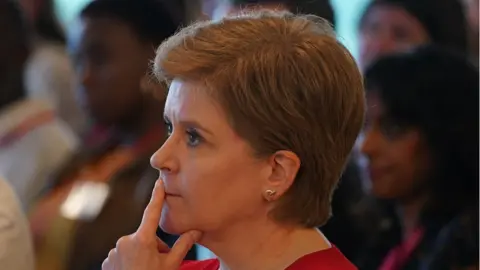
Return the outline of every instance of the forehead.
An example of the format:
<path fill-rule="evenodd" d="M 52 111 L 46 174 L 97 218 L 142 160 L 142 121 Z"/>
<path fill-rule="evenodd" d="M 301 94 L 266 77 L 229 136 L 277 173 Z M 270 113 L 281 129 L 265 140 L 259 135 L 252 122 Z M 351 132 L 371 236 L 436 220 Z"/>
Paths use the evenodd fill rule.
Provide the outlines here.
<path fill-rule="evenodd" d="M 77 41 L 80 48 L 90 45 L 93 43 L 100 43 L 106 46 L 114 46 L 119 47 L 130 46 L 138 44 L 140 40 L 132 28 L 126 23 L 113 17 L 106 16 L 104 17 L 94 17 L 96 18 L 83 17 L 78 23 L 75 37 L 72 37 L 72 41 Z"/>
<path fill-rule="evenodd" d="M 174 80 L 170 85 L 165 107 L 165 115 L 174 118 L 180 118 L 183 116 L 194 117 L 206 117 L 211 118 L 215 116 L 214 118 L 223 118 L 224 113 L 220 106 L 207 92 L 206 87 L 198 83 L 187 82 L 180 80 Z"/>
<path fill-rule="evenodd" d="M 380 117 L 384 112 L 384 106 L 378 94 L 370 92 L 371 93 L 367 93 L 366 97 L 367 103 L 367 115 L 370 117 Z"/>

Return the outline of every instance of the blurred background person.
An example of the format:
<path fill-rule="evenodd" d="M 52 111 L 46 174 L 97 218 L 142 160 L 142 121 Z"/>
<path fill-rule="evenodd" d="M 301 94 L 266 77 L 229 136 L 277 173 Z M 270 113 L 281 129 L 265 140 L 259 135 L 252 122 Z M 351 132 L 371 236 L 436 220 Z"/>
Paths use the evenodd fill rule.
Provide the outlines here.
<path fill-rule="evenodd" d="M 87 117 L 82 112 L 74 92 L 74 73 L 72 64 L 66 51 L 65 42 L 65 37 L 63 29 L 59 23 L 54 12 L 54 0 L 17 0 L 20 4 L 29 27 L 30 37 L 33 41 L 32 52 L 26 64 L 24 77 L 26 90 L 30 97 L 44 100 L 51 104 L 60 118 L 67 123 L 70 127 L 77 135 L 81 136 L 87 127 Z"/>
<path fill-rule="evenodd" d="M 47 104 L 40 101 L 27 98 L 24 82 L 23 71 L 31 51 L 31 46 L 28 31 L 21 14 L 19 7 L 15 1 L 6 0 L 0 2 L 0 33 L 2 42 L 0 44 L 0 173 L 9 181 L 20 200 L 24 210 L 28 211 L 29 207 L 38 197 L 48 183 L 50 177 L 75 150 L 77 142 L 74 135 L 67 126 L 56 118 L 54 110 Z"/>
<path fill-rule="evenodd" d="M 28 270 L 35 270 L 33 249 L 31 236 L 27 220 L 21 208 L 18 200 L 14 191 L 6 181 L 0 177 L 0 264 L 3 269 Z"/>
<path fill-rule="evenodd" d="M 72 270 L 100 269 L 105 256 L 121 236 L 135 231 L 138 226 L 158 173 L 150 167 L 150 156 L 161 146 L 167 135 L 163 120 L 164 96 L 153 97 L 151 91 L 165 93 L 164 86 L 151 79 L 148 73 L 157 46 L 176 31 L 179 26 L 161 2 L 156 0 L 96 0 L 87 5 L 80 13 L 80 28 L 77 37 L 72 36 L 68 44 L 73 59 L 81 104 L 95 124 L 83 143 L 80 151 L 57 175 L 55 184 L 47 192 L 30 217 L 38 256 L 38 269 L 65 269 Z M 171 244 L 176 238 L 159 232 L 160 238 Z M 90 213 L 91 208 L 97 209 Z"/>
<path fill-rule="evenodd" d="M 433 47 L 426 47 L 407 53 L 389 56 L 380 59 L 365 71 L 367 94 L 367 119 L 362 150 L 369 159 L 369 172 L 372 183 L 372 194 L 376 199 L 376 205 L 383 215 L 376 224 L 373 219 L 364 220 L 371 229 L 371 236 L 365 244 L 364 253 L 357 262 L 360 269 L 446 269 L 478 269 L 478 237 L 479 131 L 478 101 L 479 97 L 479 72 L 465 57 Z M 376 210 L 375 205 L 369 205 L 368 211 Z"/>
<path fill-rule="evenodd" d="M 459 0 L 372 0 L 366 8 L 359 22 L 359 62 L 362 68 L 366 68 L 366 66 L 380 56 L 391 53 L 409 50 L 418 46 L 432 43 L 452 49 L 464 53 L 468 53 L 468 36 L 467 23 L 462 4 Z"/>

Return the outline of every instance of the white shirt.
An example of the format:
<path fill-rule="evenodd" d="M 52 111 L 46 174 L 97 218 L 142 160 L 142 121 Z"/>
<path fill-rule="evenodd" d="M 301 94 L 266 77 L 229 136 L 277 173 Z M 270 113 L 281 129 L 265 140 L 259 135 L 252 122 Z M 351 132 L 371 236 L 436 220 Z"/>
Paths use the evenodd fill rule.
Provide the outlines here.
<path fill-rule="evenodd" d="M 73 66 L 64 46 L 51 42 L 41 40 L 37 40 L 33 51 L 26 64 L 24 76 L 25 87 L 29 97 L 33 99 L 40 99 L 49 103 L 55 110 L 58 116 L 77 134 L 83 134 L 87 126 L 87 118 L 80 106 L 76 97 L 75 90 L 75 79 Z"/>
<path fill-rule="evenodd" d="M 52 174 L 58 170 L 71 156 L 75 150 L 78 143 L 76 137 L 66 124 L 54 118 L 50 121 L 33 127 L 6 144 L 0 144 L 0 175 L 4 176 L 10 183 L 20 200 L 25 211 L 37 197 L 41 191 L 46 185 Z M 51 107 L 44 102 L 31 100 L 22 100 L 0 111 L 0 139 L 4 138 L 23 123 L 44 112 L 52 111 Z"/>
<path fill-rule="evenodd" d="M 6 181 L 0 178 L 0 268 L 7 270 L 34 270 L 34 266 L 35 262 L 32 241 L 27 220 L 23 214 L 18 201 L 12 189 Z"/>

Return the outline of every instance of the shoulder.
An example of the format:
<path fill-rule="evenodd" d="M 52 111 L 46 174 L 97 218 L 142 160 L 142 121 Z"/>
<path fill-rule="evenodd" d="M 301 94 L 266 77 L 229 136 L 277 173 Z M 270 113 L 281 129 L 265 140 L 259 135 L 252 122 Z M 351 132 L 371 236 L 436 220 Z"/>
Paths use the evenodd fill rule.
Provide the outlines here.
<path fill-rule="evenodd" d="M 356 270 L 357 268 L 339 251 L 335 246 L 329 249 L 316 252 L 303 256 L 285 270 Z"/>
<path fill-rule="evenodd" d="M 219 267 L 219 261 L 216 259 L 209 259 L 211 260 L 193 261 L 186 261 L 181 265 L 180 270 L 217 270 Z"/>
<path fill-rule="evenodd" d="M 9 184 L 4 179 L 0 178 L 0 265 L 6 269 L 14 269 L 25 270 L 34 269 L 33 260 L 33 250 L 29 231 L 26 219 L 21 210 L 18 200 Z"/>
<path fill-rule="evenodd" d="M 47 68 L 54 68 L 59 70 L 68 71 L 72 71 L 70 58 L 68 56 L 65 47 L 59 44 L 48 42 L 44 42 L 36 45 L 34 49 L 28 60 L 27 67 L 34 68 L 40 68 L 38 67 Z"/>
<path fill-rule="evenodd" d="M 54 44 L 44 44 L 36 47 L 30 56 L 26 64 L 24 72 L 24 78 L 26 89 L 29 95 L 34 96 L 42 96 L 53 91 L 55 93 L 60 93 L 65 90 L 66 87 L 71 88 L 71 84 L 74 74 L 72 64 L 64 48 Z"/>

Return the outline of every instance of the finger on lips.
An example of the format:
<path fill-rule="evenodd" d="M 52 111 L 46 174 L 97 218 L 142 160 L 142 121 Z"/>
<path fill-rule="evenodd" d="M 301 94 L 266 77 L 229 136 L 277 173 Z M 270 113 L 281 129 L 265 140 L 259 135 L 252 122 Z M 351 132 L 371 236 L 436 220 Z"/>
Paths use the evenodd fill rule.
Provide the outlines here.
<path fill-rule="evenodd" d="M 165 194 L 162 180 L 157 180 L 155 187 L 152 193 L 152 197 L 144 212 L 142 220 L 140 226 L 137 231 L 137 234 L 145 234 L 145 236 L 149 236 L 156 235 L 156 229 L 157 231 L 159 221 L 161 217 L 162 210 Z"/>

